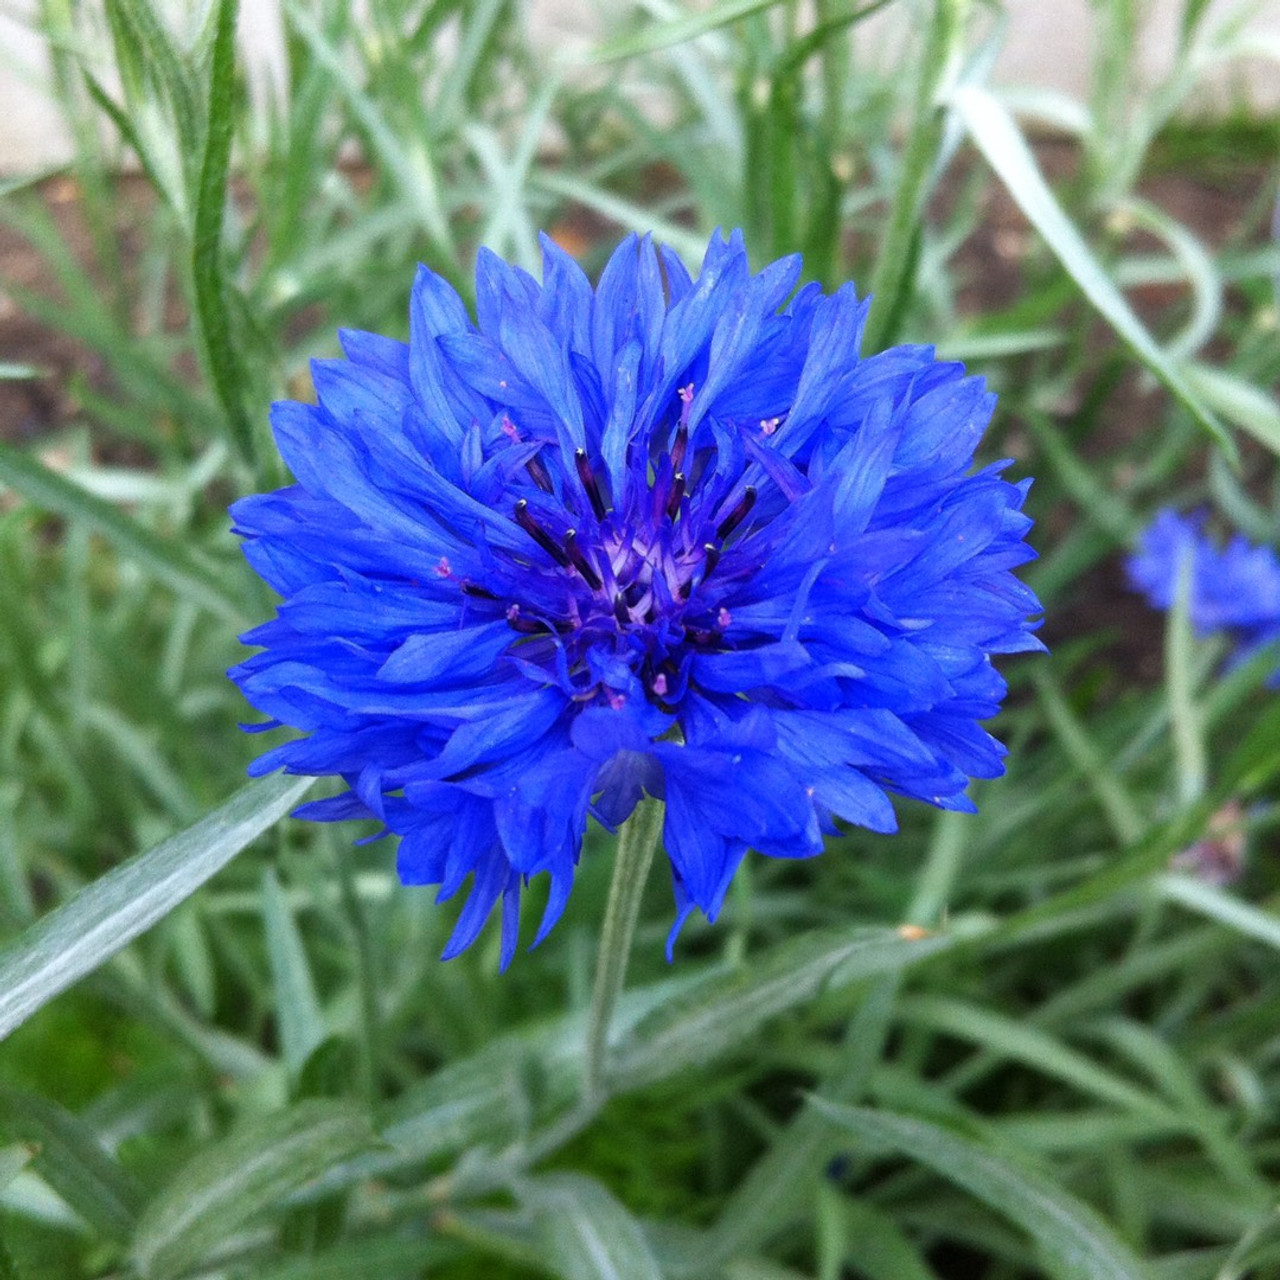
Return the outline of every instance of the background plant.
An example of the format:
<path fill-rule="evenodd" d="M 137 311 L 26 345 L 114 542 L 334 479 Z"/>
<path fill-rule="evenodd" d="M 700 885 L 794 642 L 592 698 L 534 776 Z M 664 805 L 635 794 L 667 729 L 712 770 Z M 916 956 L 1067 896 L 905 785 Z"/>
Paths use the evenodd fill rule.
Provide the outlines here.
<path fill-rule="evenodd" d="M 1131 60 L 1141 7 L 1098 0 L 1098 56 L 1089 100 L 995 93 L 985 83 L 1003 11 L 949 0 L 912 6 L 900 46 L 866 25 L 883 3 L 639 5 L 572 65 L 540 54 L 512 0 L 372 0 L 360 20 L 342 0 L 286 4 L 288 79 L 265 112 L 251 107 L 232 39 L 237 7 L 45 2 L 39 12 L 76 151 L 73 219 L 36 180 L 9 182 L 0 215 L 40 255 L 53 288 L 4 290 L 83 354 L 70 411 L 52 436 L 0 446 L 0 918 L 9 941 L 0 968 L 0 1276 L 505 1276 L 944 1277 L 1265 1275 L 1276 1263 L 1280 995 L 1275 838 L 1280 709 L 1258 691 L 1275 653 L 1225 674 L 1176 608 L 1164 624 L 1121 587 L 1117 557 L 1157 505 L 1208 502 L 1257 541 L 1280 538 L 1276 246 L 1267 240 L 1280 127 L 1273 118 L 1187 114 L 1208 70 L 1243 53 L 1277 55 L 1232 12 L 1186 3 L 1172 71 L 1144 86 Z M 748 864 L 717 927 L 690 926 L 674 969 L 660 959 L 669 908 L 651 885 L 595 1116 L 575 1114 L 610 841 L 594 832 L 558 935 L 498 979 L 494 938 L 442 966 L 451 913 L 395 886 L 387 848 L 279 819 L 307 785 L 273 778 L 239 790 L 253 747 L 234 726 L 245 710 L 222 672 L 240 653 L 234 633 L 270 607 L 227 533 L 226 502 L 282 478 L 264 427 L 270 398 L 306 392 L 306 357 L 334 353 L 338 325 L 403 334 L 413 261 L 426 260 L 465 293 L 480 242 L 531 268 L 541 225 L 597 265 L 621 228 L 649 229 L 686 252 L 716 224 L 743 226 L 759 263 L 800 247 L 811 278 L 875 289 L 872 343 L 927 340 L 986 374 L 1003 397 L 987 451 L 1030 475 L 1052 659 L 1006 663 L 1015 691 L 997 732 L 1011 745 L 1009 776 L 975 789 L 976 818 L 905 808 L 900 836 L 852 833 L 811 864 Z M 1191 224 L 1168 199 L 1170 175 L 1232 190 L 1231 225 Z M 1227 887 L 1195 873 L 1227 845 L 1245 868 Z M 1022 130 L 1049 124 L 1056 140 L 1030 147 Z M 9 363 L 2 375 L 26 386 L 41 372 Z"/>

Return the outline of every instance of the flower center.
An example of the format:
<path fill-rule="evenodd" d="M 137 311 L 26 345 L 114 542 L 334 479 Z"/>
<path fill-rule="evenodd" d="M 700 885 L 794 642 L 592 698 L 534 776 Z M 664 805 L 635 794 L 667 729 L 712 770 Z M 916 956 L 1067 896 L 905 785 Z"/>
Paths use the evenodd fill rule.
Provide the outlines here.
<path fill-rule="evenodd" d="M 703 484 L 714 449 L 690 457 L 688 419 L 693 387 L 680 389 L 681 410 L 671 429 L 669 447 L 646 467 L 650 482 L 611 503 L 585 449 L 577 449 L 559 492 L 545 463 L 535 456 L 525 466 L 538 491 L 515 501 L 512 519 L 553 562 L 553 569 L 512 552 L 498 580 L 470 593 L 505 604 L 506 621 L 521 637 L 516 644 L 520 658 L 569 676 L 577 698 L 593 696 L 597 689 L 598 657 L 622 658 L 640 678 L 652 700 L 661 702 L 684 686 L 682 672 L 694 652 L 724 649 L 731 615 L 718 601 L 723 592 L 701 590 L 720 569 L 726 546 L 747 519 L 756 503 L 756 488 L 740 484 L 725 491 L 724 480 Z"/>

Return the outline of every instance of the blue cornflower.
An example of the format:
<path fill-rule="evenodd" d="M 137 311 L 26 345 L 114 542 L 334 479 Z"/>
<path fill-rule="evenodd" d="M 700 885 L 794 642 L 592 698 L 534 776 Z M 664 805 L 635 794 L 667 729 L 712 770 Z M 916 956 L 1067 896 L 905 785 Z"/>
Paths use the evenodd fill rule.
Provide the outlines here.
<path fill-rule="evenodd" d="M 412 291 L 408 345 L 363 332 L 341 333 L 347 358 L 312 365 L 319 404 L 277 403 L 271 425 L 296 485 L 236 503 L 232 516 L 252 566 L 284 597 L 276 618 L 243 637 L 264 650 L 230 672 L 255 708 L 304 735 L 261 756 L 252 770 L 342 776 L 351 790 L 300 811 L 320 821 L 372 815 L 400 837 L 398 869 L 404 883 L 438 885 L 442 899 L 473 883 L 445 956 L 467 948 L 501 899 L 504 965 L 516 946 L 521 885 L 543 871 L 551 883 L 539 941 L 566 905 L 588 815 L 616 828 L 646 792 L 662 798 L 679 925 L 695 905 L 712 919 L 747 848 L 782 858 L 817 854 L 836 817 L 883 833 L 896 829 L 888 792 L 968 811 L 967 780 L 1001 774 L 1003 749 L 978 723 L 996 713 L 1006 690 L 990 655 L 1040 648 L 1032 633 L 1039 601 L 1010 571 L 1032 558 L 1022 506 L 1029 482 L 1006 483 L 1003 463 L 969 471 L 994 401 L 982 382 L 917 345 L 859 357 L 866 303 L 847 285 L 828 298 L 816 284 L 795 291 L 802 264 L 790 256 L 752 277 L 740 235 L 713 236 L 696 279 L 672 252 L 631 236 L 611 256 L 597 287 L 546 237 L 542 284 L 482 249 L 476 270 L 477 324 L 442 278 L 421 268 Z"/>
<path fill-rule="evenodd" d="M 1190 622 L 1199 635 L 1227 632 L 1237 642 L 1232 662 L 1243 661 L 1261 648 L 1280 639 L 1280 559 L 1270 547 L 1252 545 L 1238 533 L 1220 550 L 1203 530 L 1203 515 L 1183 516 L 1169 509 L 1162 509 L 1141 536 L 1137 553 L 1126 562 L 1130 581 L 1156 608 L 1171 609 L 1177 595 L 1180 567 L 1184 557 L 1188 560 L 1190 576 L 1188 610 Z M 1280 668 L 1267 681 L 1273 685 L 1280 684 Z"/>

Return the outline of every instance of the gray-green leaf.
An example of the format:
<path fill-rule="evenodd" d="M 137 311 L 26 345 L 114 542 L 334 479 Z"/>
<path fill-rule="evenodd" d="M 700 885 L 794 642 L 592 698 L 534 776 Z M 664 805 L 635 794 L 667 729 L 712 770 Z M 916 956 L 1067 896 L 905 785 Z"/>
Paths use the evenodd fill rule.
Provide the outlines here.
<path fill-rule="evenodd" d="M 1185 375 L 1149 333 L 1061 207 L 1045 181 L 1026 142 L 1003 105 L 987 89 L 967 83 L 955 89 L 949 100 L 974 142 L 1033 226 L 1041 235 L 1088 300 L 1170 391 L 1178 397 L 1233 461 L 1236 456 L 1234 441 Z"/>
<path fill-rule="evenodd" d="M 548 1175 L 523 1183 L 519 1189 L 522 1204 L 534 1213 L 545 1248 L 545 1261 L 564 1280 L 661 1280 L 662 1273 L 641 1225 L 601 1184 L 584 1176 L 566 1173 Z"/>
<path fill-rule="evenodd" d="M 356 1105 L 325 1100 L 309 1100 L 253 1122 L 194 1156 L 148 1207 L 136 1232 L 132 1256 L 135 1267 L 146 1280 L 164 1280 L 181 1274 L 263 1212 L 335 1164 L 373 1146 L 376 1142 L 366 1113 Z"/>
<path fill-rule="evenodd" d="M 127 1238 L 136 1222 L 141 1203 L 140 1191 L 130 1176 L 103 1147 L 94 1131 L 81 1119 L 54 1102 L 23 1090 L 0 1086 L 0 1133 L 32 1143 L 35 1153 L 31 1161 L 34 1170 L 64 1199 L 68 1206 L 109 1236 Z"/>
<path fill-rule="evenodd" d="M 712 976 L 682 997 L 664 1004 L 642 1020 L 618 1048 L 613 1076 L 629 1088 L 640 1081 L 668 1076 L 681 1066 L 710 1061 L 743 1042 L 771 1017 L 815 997 L 829 982 L 843 986 L 873 975 L 903 969 L 951 945 L 953 939 L 944 935 L 910 939 L 894 929 L 869 928 L 815 933 L 777 947 L 740 973 Z"/>
<path fill-rule="evenodd" d="M 283 1056 L 291 1072 L 296 1076 L 311 1054 L 326 1037 L 327 1031 L 303 941 L 274 869 L 268 866 L 263 873 L 262 906 L 268 953 L 274 986 L 277 1019 Z"/>
<path fill-rule="evenodd" d="M 900 1114 L 836 1105 L 816 1096 L 811 1103 L 831 1122 L 873 1148 L 901 1153 L 964 1189 L 1018 1225 L 1035 1240 L 1049 1274 L 1062 1280 L 1143 1280 L 1145 1274 L 1140 1262 L 1094 1211 L 1046 1177 L 1022 1165 L 1014 1165 L 977 1142 L 932 1123 Z"/>
<path fill-rule="evenodd" d="M 246 620 L 241 604 L 214 572 L 197 560 L 183 543 L 164 538 L 110 502 L 94 494 L 20 450 L 0 442 L 0 481 L 37 507 L 76 522 L 111 542 L 116 549 L 174 592 L 237 626 Z"/>
<path fill-rule="evenodd" d="M 25 931 L 0 954 L 0 1040 L 50 1000 L 111 957 L 179 904 L 292 807 L 312 784 L 312 780 L 275 775 L 252 782 L 185 831 L 113 869 Z"/>

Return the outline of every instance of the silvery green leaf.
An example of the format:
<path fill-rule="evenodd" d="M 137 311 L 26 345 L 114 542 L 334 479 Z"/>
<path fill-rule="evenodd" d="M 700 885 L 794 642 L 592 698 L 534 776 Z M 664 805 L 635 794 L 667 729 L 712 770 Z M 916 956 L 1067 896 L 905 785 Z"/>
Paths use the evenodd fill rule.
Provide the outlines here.
<path fill-rule="evenodd" d="M 106 961 L 174 908 L 298 802 L 313 780 L 276 775 L 251 782 L 223 804 L 183 832 L 120 865 L 81 890 L 74 897 L 29 928 L 0 953 L 0 1040 L 55 996 Z"/>
<path fill-rule="evenodd" d="M 166 1280 L 183 1274 L 223 1242 L 326 1169 L 376 1144 L 366 1113 L 356 1105 L 325 1100 L 308 1100 L 276 1113 L 252 1119 L 229 1136 L 200 1150 L 170 1181 L 144 1212 L 135 1235 L 131 1257 L 139 1273 L 148 1280 Z"/>
<path fill-rule="evenodd" d="M 558 1173 L 527 1180 L 517 1188 L 521 1204 L 533 1214 L 544 1246 L 546 1262 L 562 1280 L 662 1280 L 662 1272 L 641 1225 L 598 1181 L 578 1174 Z"/>

